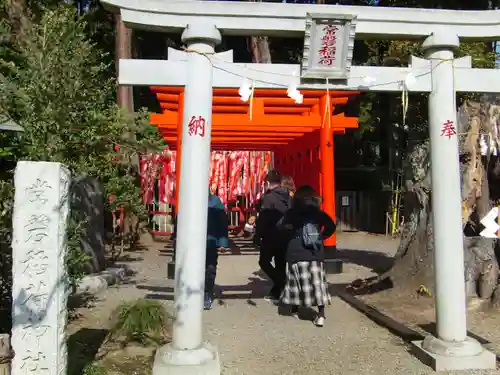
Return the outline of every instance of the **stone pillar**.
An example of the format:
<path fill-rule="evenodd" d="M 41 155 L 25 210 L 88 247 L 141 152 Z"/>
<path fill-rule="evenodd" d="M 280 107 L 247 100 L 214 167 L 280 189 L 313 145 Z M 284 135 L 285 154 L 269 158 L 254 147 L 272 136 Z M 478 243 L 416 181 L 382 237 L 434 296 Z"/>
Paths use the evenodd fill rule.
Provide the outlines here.
<path fill-rule="evenodd" d="M 12 364 L 12 375 L 18 375 L 31 373 L 41 375 L 66 374 L 67 360 L 66 339 L 65 335 L 67 315 L 66 311 L 68 286 L 65 264 L 65 258 L 67 250 L 66 232 L 69 209 L 70 172 L 60 163 L 20 161 L 17 165 L 15 173 L 15 197 L 13 219 L 13 238 L 12 242 L 13 258 L 13 298 L 12 315 L 13 323 L 11 344 L 15 354 Z"/>
<path fill-rule="evenodd" d="M 207 231 L 211 124 L 212 114 L 212 91 L 213 67 L 210 59 L 214 51 L 214 46 L 221 42 L 221 36 L 215 25 L 207 21 L 201 21 L 195 24 L 189 24 L 182 35 L 182 40 L 187 46 L 188 75 L 185 89 L 182 131 L 181 163 L 176 245 L 175 290 L 175 317 L 172 343 L 157 351 L 152 375 L 189 374 L 220 374 L 220 366 L 217 350 L 203 342 L 203 315 L 204 283 Z"/>
<path fill-rule="evenodd" d="M 429 98 L 429 121 L 432 191 L 432 209 L 434 248 L 435 296 L 437 337 L 429 336 L 422 342 L 415 343 L 430 359 L 436 371 L 479 369 L 493 369 L 496 365 L 495 355 L 484 350 L 477 341 L 467 336 L 463 235 L 461 205 L 461 184 L 457 127 L 456 91 L 454 85 L 454 50 L 459 47 L 459 40 L 457 35 L 447 32 L 438 32 L 428 37 L 424 42 L 422 48 L 431 64 L 432 88 Z"/>

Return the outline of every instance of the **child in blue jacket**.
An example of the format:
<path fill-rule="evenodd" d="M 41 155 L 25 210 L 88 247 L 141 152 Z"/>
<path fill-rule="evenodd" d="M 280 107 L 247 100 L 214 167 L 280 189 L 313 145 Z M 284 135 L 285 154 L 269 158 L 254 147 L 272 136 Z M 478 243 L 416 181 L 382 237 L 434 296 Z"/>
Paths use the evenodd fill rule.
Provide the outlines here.
<path fill-rule="evenodd" d="M 218 249 L 229 249 L 228 228 L 228 218 L 221 200 L 215 195 L 209 193 L 208 204 L 207 237 L 206 259 L 205 278 L 205 293 L 204 306 L 205 310 L 210 310 L 212 306 L 217 268 L 218 260 Z"/>
<path fill-rule="evenodd" d="M 208 203 L 207 233 L 206 254 L 205 279 L 204 302 L 204 309 L 209 311 L 212 307 L 218 260 L 218 249 L 229 249 L 228 227 L 228 218 L 221 200 L 209 192 Z M 174 242 L 176 237 L 176 224 L 175 222 L 173 237 Z"/>

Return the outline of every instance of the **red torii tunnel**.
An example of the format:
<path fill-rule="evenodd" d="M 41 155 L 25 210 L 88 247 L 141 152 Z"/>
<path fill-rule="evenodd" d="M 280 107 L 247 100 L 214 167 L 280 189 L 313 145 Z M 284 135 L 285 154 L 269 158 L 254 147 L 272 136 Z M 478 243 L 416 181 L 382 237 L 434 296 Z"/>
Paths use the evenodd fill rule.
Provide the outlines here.
<path fill-rule="evenodd" d="M 290 175 L 297 185 L 308 184 L 315 188 L 322 197 L 322 209 L 336 220 L 335 193 L 334 134 L 344 134 L 346 129 L 358 128 L 358 119 L 346 116 L 339 108 L 347 103 L 350 98 L 359 92 L 310 90 L 300 91 L 304 98 L 302 103 L 298 104 L 287 96 L 286 90 L 264 89 L 255 89 L 252 100 L 246 103 L 241 100 L 237 89 L 215 88 L 213 92 L 213 107 L 211 140 L 212 150 L 237 151 L 273 151 L 275 166 L 281 173 Z M 176 180 L 179 181 L 181 160 L 180 153 L 182 142 L 182 132 L 184 87 L 150 87 L 159 101 L 163 114 L 151 114 L 151 124 L 158 126 L 171 149 L 177 150 L 176 169 Z M 324 242 L 327 247 L 336 247 L 336 237 L 334 236 Z"/>

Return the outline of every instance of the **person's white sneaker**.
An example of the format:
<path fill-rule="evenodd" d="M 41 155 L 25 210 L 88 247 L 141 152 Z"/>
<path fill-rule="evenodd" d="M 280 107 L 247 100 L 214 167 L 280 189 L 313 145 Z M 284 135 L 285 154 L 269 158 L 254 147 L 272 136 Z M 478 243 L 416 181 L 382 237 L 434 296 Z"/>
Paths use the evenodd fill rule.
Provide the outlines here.
<path fill-rule="evenodd" d="M 276 297 L 269 295 L 267 296 L 265 296 L 264 299 L 265 301 L 270 302 L 276 305 L 279 303 L 279 299 L 276 298 Z"/>
<path fill-rule="evenodd" d="M 319 327 L 323 327 L 324 326 L 325 318 L 320 316 L 317 316 L 314 321 L 315 322 L 313 322 L 315 326 Z"/>
<path fill-rule="evenodd" d="M 275 288 L 273 288 L 268 295 L 264 297 L 264 300 L 273 303 L 274 305 L 278 305 L 280 300 L 280 296 L 275 293 L 273 289 Z"/>

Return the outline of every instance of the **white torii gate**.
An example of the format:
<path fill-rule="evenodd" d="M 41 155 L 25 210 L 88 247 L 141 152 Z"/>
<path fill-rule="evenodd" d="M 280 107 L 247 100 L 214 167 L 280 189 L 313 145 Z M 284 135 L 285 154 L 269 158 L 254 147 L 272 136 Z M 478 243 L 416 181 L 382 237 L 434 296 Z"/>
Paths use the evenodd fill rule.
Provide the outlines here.
<path fill-rule="evenodd" d="M 119 83 L 123 85 L 156 85 L 185 86 L 179 209 L 177 241 L 175 304 L 176 318 L 172 344 L 158 351 L 152 375 L 175 374 L 221 374 L 217 350 L 203 341 L 202 311 L 206 237 L 206 222 L 212 100 L 212 87 L 240 88 L 243 76 L 253 82 L 256 88 L 284 88 L 295 85 L 298 89 L 396 91 L 429 92 L 429 118 L 435 259 L 437 337 L 429 336 L 422 342 L 414 343 L 420 353 L 431 359 L 435 370 L 495 369 L 496 357 L 467 335 L 466 313 L 458 140 L 456 132 L 456 92 L 497 92 L 500 85 L 500 71 L 492 69 L 471 69 L 471 57 L 455 59 L 453 51 L 459 47 L 459 40 L 497 40 L 500 36 L 500 11 L 461 11 L 321 5 L 203 1 L 125 0 L 101 0 L 107 7 L 120 10 L 123 21 L 131 28 L 183 32 L 182 39 L 187 45 L 187 52 L 169 53 L 169 60 L 120 60 Z M 426 59 L 413 58 L 409 68 L 349 66 L 351 60 L 345 56 L 340 66 L 321 70 L 321 82 L 303 79 L 307 66 L 288 64 L 233 64 L 229 53 L 215 54 L 213 49 L 221 40 L 220 31 L 227 35 L 306 36 L 306 48 L 315 41 L 308 39 L 314 20 L 352 21 L 353 27 L 340 32 L 345 54 L 351 53 L 355 30 L 356 36 L 383 39 L 425 39 L 422 46 Z M 193 116 L 206 118 L 206 137 L 188 134 L 188 122 Z"/>

